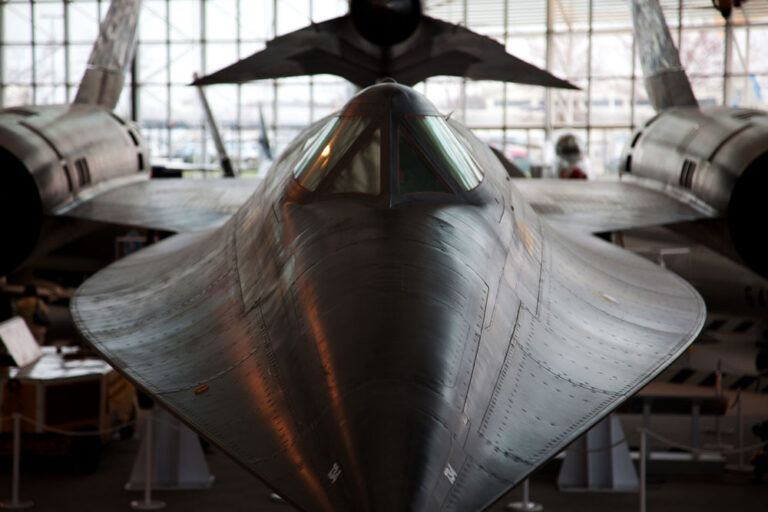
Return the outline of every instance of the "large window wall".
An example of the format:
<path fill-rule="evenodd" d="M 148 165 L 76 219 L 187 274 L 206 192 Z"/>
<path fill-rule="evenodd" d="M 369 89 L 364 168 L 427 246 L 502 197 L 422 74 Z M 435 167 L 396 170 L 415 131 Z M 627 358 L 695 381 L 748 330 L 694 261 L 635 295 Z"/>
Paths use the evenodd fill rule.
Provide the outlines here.
<path fill-rule="evenodd" d="M 470 81 L 453 77 L 436 77 L 416 86 L 443 111 L 463 120 L 483 138 L 526 168 L 550 162 L 553 142 L 562 132 L 573 132 L 586 144 L 596 173 L 613 171 L 619 152 L 631 129 L 652 115 L 637 60 L 627 0 L 425 0 L 427 14 L 468 26 L 505 44 L 510 53 L 547 69 L 581 87 L 581 91 L 550 91 L 530 86 Z M 136 85 L 135 95 L 125 91 L 118 107 L 119 114 L 137 119 L 155 158 L 172 158 L 194 163 L 213 162 L 215 155 L 195 89 L 187 86 L 194 73 L 210 73 L 258 50 L 273 37 L 347 12 L 347 0 L 143 0 L 136 61 L 129 82 Z M 98 24 L 108 8 L 109 0 L 0 0 L 0 100 L 4 106 L 32 103 L 60 103 L 73 98 L 98 30 Z M 700 103 L 766 107 L 761 91 L 768 85 L 768 1 L 754 0 L 735 10 L 729 26 L 707 0 L 661 0 L 667 19 Z M 231 155 L 244 167 L 257 167 L 260 154 L 258 147 L 259 118 L 262 111 L 272 143 L 280 150 L 307 124 L 339 108 L 355 91 L 343 78 L 317 76 L 208 87 L 207 93 Z"/>

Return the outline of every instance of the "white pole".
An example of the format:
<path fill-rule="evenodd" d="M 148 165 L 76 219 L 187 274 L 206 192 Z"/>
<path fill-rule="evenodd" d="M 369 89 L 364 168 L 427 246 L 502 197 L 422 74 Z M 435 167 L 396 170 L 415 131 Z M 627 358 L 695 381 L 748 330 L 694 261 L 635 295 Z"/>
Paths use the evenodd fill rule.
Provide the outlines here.
<path fill-rule="evenodd" d="M 529 495 L 529 480 L 530 479 L 526 478 L 523 484 L 523 501 L 524 509 L 528 511 L 530 498 Z"/>
<path fill-rule="evenodd" d="M 507 504 L 506 509 L 524 512 L 541 512 L 543 509 L 543 505 L 530 501 L 529 477 L 523 481 L 523 499 L 519 502 L 514 502 Z"/>
<path fill-rule="evenodd" d="M 145 464 L 145 477 L 144 504 L 151 503 L 151 489 L 154 472 L 153 464 L 154 462 L 153 434 L 153 414 L 151 409 L 146 419 L 146 436 L 147 436 Z"/>
<path fill-rule="evenodd" d="M 151 409 L 147 414 L 145 421 L 145 474 L 144 476 L 145 480 L 144 497 L 143 501 L 136 500 L 131 502 L 131 508 L 138 510 L 152 510 L 161 509 L 165 507 L 164 501 L 153 501 L 151 495 L 152 485 L 152 481 L 154 477 L 154 461 L 155 455 L 153 445 L 153 413 Z"/>
<path fill-rule="evenodd" d="M 639 512 L 646 512 L 646 441 L 646 431 L 643 427 L 641 430 L 640 459 L 640 501 Z"/>
<path fill-rule="evenodd" d="M 33 507 L 33 502 L 28 500 L 20 501 L 19 497 L 20 477 L 20 454 L 21 432 L 21 414 L 17 413 L 12 413 L 14 433 L 13 434 L 12 489 L 12 496 L 10 502 L 5 502 L 0 503 L 0 508 L 5 509 L 23 509 Z"/>
<path fill-rule="evenodd" d="M 743 453 L 743 414 L 742 401 L 743 397 L 741 388 L 739 388 L 737 392 L 737 397 L 738 403 L 737 414 L 738 450 L 738 470 L 744 470 Z"/>

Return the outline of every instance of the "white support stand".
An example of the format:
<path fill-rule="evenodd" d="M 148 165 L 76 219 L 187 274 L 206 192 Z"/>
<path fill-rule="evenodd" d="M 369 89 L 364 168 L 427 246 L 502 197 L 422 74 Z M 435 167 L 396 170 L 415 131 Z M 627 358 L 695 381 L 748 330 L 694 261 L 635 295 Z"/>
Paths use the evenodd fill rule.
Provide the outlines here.
<path fill-rule="evenodd" d="M 131 473 L 130 480 L 124 487 L 128 490 L 144 490 L 147 475 L 152 475 L 151 484 L 154 489 L 167 490 L 189 490 L 210 488 L 215 478 L 210 471 L 197 435 L 166 410 L 156 405 L 153 410 L 154 421 L 152 436 L 146 435 L 142 442 Z M 149 466 L 146 460 L 149 453 L 154 455 L 154 471 L 149 471 Z M 153 436 L 155 441 L 154 446 L 149 443 Z"/>
<path fill-rule="evenodd" d="M 12 413 L 14 430 L 13 435 L 13 457 L 12 480 L 12 496 L 10 501 L 4 501 L 0 502 L 0 508 L 12 510 L 15 509 L 26 509 L 34 506 L 33 502 L 29 500 L 20 500 L 19 496 L 20 478 L 20 454 L 21 432 L 21 415 L 18 413 Z"/>
<path fill-rule="evenodd" d="M 637 492 L 639 485 L 637 473 L 631 459 L 627 443 L 624 439 L 624 434 L 617 417 L 612 414 L 591 428 L 568 448 L 557 482 L 560 491 L 609 492 Z"/>
<path fill-rule="evenodd" d="M 726 468 L 730 471 L 746 473 L 751 472 L 752 468 L 744 463 L 744 429 L 743 406 L 742 401 L 743 399 L 742 390 L 738 388 L 737 395 L 737 439 L 738 461 L 736 465 L 727 465 Z"/>
<path fill-rule="evenodd" d="M 154 462 L 155 460 L 153 448 L 153 416 L 151 410 L 145 420 L 145 432 L 141 447 L 146 447 L 146 452 L 151 455 L 144 457 L 144 465 L 145 475 L 154 475 Z M 151 494 L 152 490 L 152 479 L 146 478 L 144 484 L 144 495 L 143 500 L 135 500 L 131 502 L 131 508 L 135 510 L 155 510 L 165 508 L 165 503 L 161 501 L 152 500 Z M 137 464 L 140 457 L 137 457 Z M 134 472 L 136 468 L 134 464 Z"/>
<path fill-rule="evenodd" d="M 526 478 L 523 483 L 523 500 L 520 502 L 512 502 L 507 504 L 506 508 L 512 510 L 524 512 L 540 512 L 544 509 L 542 504 L 536 503 L 530 501 L 529 482 L 529 478 Z"/>
<path fill-rule="evenodd" d="M 640 473 L 639 512 L 646 512 L 646 485 L 647 463 L 648 454 L 647 447 L 647 436 L 646 429 L 642 427 L 641 432 L 640 459 Z"/>

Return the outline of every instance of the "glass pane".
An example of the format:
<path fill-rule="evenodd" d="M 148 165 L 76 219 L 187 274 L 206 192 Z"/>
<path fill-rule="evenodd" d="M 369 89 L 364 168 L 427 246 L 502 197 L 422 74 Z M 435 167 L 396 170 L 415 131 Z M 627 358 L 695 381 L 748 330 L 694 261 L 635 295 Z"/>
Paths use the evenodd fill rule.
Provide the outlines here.
<path fill-rule="evenodd" d="M 276 23 L 277 25 L 277 35 L 281 35 L 303 28 L 312 22 L 309 13 L 309 3 L 302 0 L 281 0 L 277 5 Z"/>
<path fill-rule="evenodd" d="M 486 81 L 471 81 L 466 84 L 465 93 L 466 115 L 465 122 L 470 128 L 481 127 L 490 127 L 501 126 L 503 119 L 503 113 L 504 83 L 500 82 Z"/>
<path fill-rule="evenodd" d="M 250 40 L 264 40 L 272 38 L 275 36 L 273 29 L 273 19 L 274 15 L 273 8 L 274 4 L 273 0 L 240 0 L 240 5 L 239 32 L 243 38 Z M 256 50 L 247 49 L 242 55 L 247 55 Z"/>
<path fill-rule="evenodd" d="M 208 41 L 215 40 L 230 41 L 237 38 L 237 0 L 218 0 L 214 2 L 205 2 L 205 22 L 206 38 Z"/>
<path fill-rule="evenodd" d="M 349 166 L 342 170 L 334 181 L 330 192 L 339 193 L 358 193 L 378 195 L 380 190 L 380 130 L 376 130 L 371 141 L 353 158 Z"/>
<path fill-rule="evenodd" d="M 449 188 L 430 166 L 403 131 L 400 128 L 398 141 L 399 153 L 398 180 L 398 189 L 400 194 L 405 194 L 425 192 L 452 193 Z"/>
<path fill-rule="evenodd" d="M 6 84 L 22 84 L 31 83 L 32 79 L 32 46 L 4 46 L 0 58 L 4 58 L 4 81 Z"/>
<path fill-rule="evenodd" d="M 170 29 L 169 36 L 170 40 L 174 42 L 186 42 L 199 40 L 201 33 L 201 11 L 200 0 L 175 0 L 169 3 L 170 10 L 169 17 L 169 25 Z"/>
<path fill-rule="evenodd" d="M 89 43 L 91 46 L 98 36 L 99 30 L 99 23 L 98 4 L 93 1 L 79 1 L 67 3 L 68 12 L 69 34 L 71 42 Z"/>
<path fill-rule="evenodd" d="M 567 32 L 553 36 L 554 49 L 553 54 L 553 63 L 551 71 L 554 75 L 564 79 L 570 79 L 586 77 L 588 73 L 589 39 L 587 33 L 579 33 Z"/>
<path fill-rule="evenodd" d="M 687 74 L 691 77 L 701 76 L 722 75 L 724 64 L 724 38 L 721 30 L 708 30 L 700 29 L 692 30 L 684 29 L 682 33 L 682 41 L 680 45 L 680 56 L 681 62 Z"/>
<path fill-rule="evenodd" d="M 182 84 L 186 85 L 192 81 L 194 73 L 200 74 L 202 67 L 200 61 L 200 46 L 196 44 L 182 43 L 184 44 L 170 44 L 170 82 L 176 84 Z"/>
<path fill-rule="evenodd" d="M 139 24 L 138 22 L 139 42 L 164 42 L 168 34 L 168 30 L 166 4 L 164 0 L 146 0 L 142 2 Z"/>
<path fill-rule="evenodd" d="M 8 3 L 3 6 L 3 33 L 4 43 L 29 43 L 31 40 L 31 8 L 30 4 Z"/>
<path fill-rule="evenodd" d="M 168 70 L 166 47 L 160 44 L 138 44 L 138 54 L 137 58 L 139 70 L 139 81 L 143 84 L 161 84 L 167 82 Z"/>
<path fill-rule="evenodd" d="M 543 35 L 534 35 L 516 36 L 514 31 L 509 37 L 506 46 L 507 52 L 529 63 L 541 68 L 545 68 L 546 56 L 546 37 Z"/>
<path fill-rule="evenodd" d="M 369 123 L 369 119 L 357 117 L 345 117 L 343 118 L 334 118 L 324 127 L 294 171 L 294 175 L 298 182 L 305 188 L 312 191 L 316 189 L 320 182 L 336 164 L 362 132 Z"/>
<path fill-rule="evenodd" d="M 64 36 L 64 28 L 63 3 L 46 3 L 36 2 L 34 14 L 35 16 L 34 25 L 36 34 L 35 35 L 38 42 L 51 44 L 63 42 Z"/>
<path fill-rule="evenodd" d="M 633 39 L 631 33 L 622 33 L 620 34 L 610 33 L 608 34 L 594 34 L 592 38 L 592 58 L 591 60 L 593 76 L 602 77 L 628 77 L 632 76 Z"/>
<path fill-rule="evenodd" d="M 482 172 L 466 148 L 457 138 L 442 117 L 434 116 L 414 117 L 411 124 L 415 129 L 417 135 L 422 141 L 426 149 L 434 151 L 440 165 L 447 169 L 464 190 L 469 191 L 479 185 L 483 178 Z"/>

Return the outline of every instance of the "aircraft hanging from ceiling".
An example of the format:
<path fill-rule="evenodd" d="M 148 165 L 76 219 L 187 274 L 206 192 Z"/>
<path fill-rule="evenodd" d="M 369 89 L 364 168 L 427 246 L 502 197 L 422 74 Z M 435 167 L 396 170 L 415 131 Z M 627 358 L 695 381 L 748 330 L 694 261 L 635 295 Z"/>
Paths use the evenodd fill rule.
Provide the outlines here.
<path fill-rule="evenodd" d="M 338 112 L 307 127 L 286 149 L 254 192 L 237 180 L 145 180 L 65 200 L 66 208 L 43 209 L 43 213 L 177 231 L 176 235 L 109 265 L 82 284 L 72 302 L 72 313 L 80 333 L 119 370 L 301 510 L 483 510 L 643 386 L 683 352 L 700 331 L 706 312 L 698 292 L 677 276 L 621 248 L 591 236 L 591 232 L 710 218 L 719 214 L 688 189 L 632 180 L 571 190 L 566 201 L 554 203 L 563 181 L 513 180 L 490 149 L 462 124 L 440 114 L 426 98 L 403 84 L 386 81 L 362 90 Z M 363 62 L 378 51 L 377 64 L 355 78 L 362 86 L 404 68 L 397 48 L 412 48 L 409 38 L 423 38 L 420 68 L 440 71 L 451 62 L 438 48 L 451 48 L 451 37 L 461 35 L 472 49 L 472 32 L 422 17 L 419 2 L 352 1 L 352 18 L 332 20 L 345 27 L 336 57 L 316 60 L 311 72 L 339 72 L 341 61 L 360 47 Z M 297 71 L 289 38 L 268 45 L 270 77 Z M 137 1 L 113 0 L 97 49 L 109 38 L 117 9 L 138 9 Z M 494 59 L 461 68 L 475 78 L 499 62 Z M 378 35 L 365 22 L 392 16 L 394 25 Z M 529 80 L 564 85 L 559 79 L 530 70 Z M 42 190 L 35 166 L 24 167 Z M 333 48 L 314 40 L 300 47 Z M 572 230 L 555 227 L 565 217 Z M 417 75 L 403 73 L 407 84 Z"/>
<path fill-rule="evenodd" d="M 463 27 L 423 15 L 420 0 L 356 0 L 350 2 L 350 12 L 346 15 L 311 25 L 269 41 L 265 49 L 207 76 L 196 79 L 195 85 L 208 85 L 222 83 L 240 83 L 258 79 L 327 74 L 341 76 L 361 88 L 371 85 L 386 76 L 409 87 L 431 76 L 447 75 L 480 80 L 495 80 L 570 89 L 577 89 L 574 85 L 507 53 L 503 44 Z"/>

